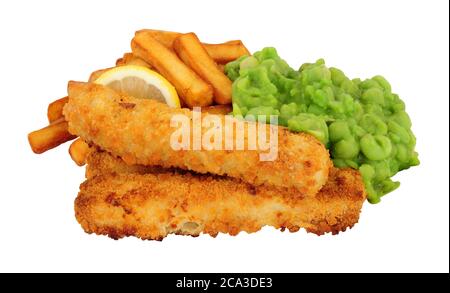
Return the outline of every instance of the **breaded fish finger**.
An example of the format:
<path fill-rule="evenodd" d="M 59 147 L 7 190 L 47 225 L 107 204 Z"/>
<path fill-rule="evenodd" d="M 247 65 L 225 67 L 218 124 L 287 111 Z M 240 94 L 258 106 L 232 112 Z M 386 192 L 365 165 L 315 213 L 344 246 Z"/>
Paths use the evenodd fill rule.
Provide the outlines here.
<path fill-rule="evenodd" d="M 287 227 L 292 233 L 302 228 L 319 235 L 329 232 L 334 234 L 343 231 L 357 223 L 361 207 L 365 199 L 364 187 L 358 172 L 350 169 L 332 169 L 329 180 L 316 197 L 295 198 L 289 193 L 280 194 L 276 189 L 268 187 L 255 187 L 241 181 L 224 177 L 205 175 L 181 174 L 169 171 L 141 174 L 112 173 L 97 176 L 83 183 L 75 203 L 76 218 L 86 232 L 106 235 L 116 239 L 127 236 L 134 236 L 144 239 L 160 240 L 172 233 L 196 236 L 202 233 L 215 236 L 219 233 L 235 235 L 242 231 L 255 232 L 267 225 L 283 230 Z"/>
<path fill-rule="evenodd" d="M 332 165 L 328 152 L 318 140 L 307 134 L 290 132 L 284 128 L 276 126 L 278 143 L 277 155 L 275 161 L 261 161 L 260 155 L 269 152 L 258 148 L 254 150 L 210 150 L 174 149 L 171 144 L 171 137 L 177 128 L 171 127 L 171 120 L 176 114 L 185 116 L 190 129 L 194 129 L 193 112 L 188 109 L 175 109 L 154 100 L 134 98 L 100 85 L 77 82 L 69 82 L 69 101 L 64 109 L 64 115 L 69 124 L 69 131 L 113 154 L 122 158 L 129 164 L 158 165 L 167 168 L 174 167 L 202 173 L 209 173 L 237 178 L 254 185 L 263 184 L 295 189 L 295 193 L 304 196 L 314 196 L 327 181 L 329 170 Z M 216 117 L 224 125 L 225 115 L 203 115 Z M 246 130 L 257 123 L 251 122 L 242 122 Z M 248 131 L 243 131 L 243 142 L 249 141 Z M 210 129 L 202 126 L 200 130 L 203 136 Z M 271 135 L 269 127 L 265 127 L 266 138 Z M 232 132 L 232 141 L 237 143 L 236 132 Z M 217 131 L 225 138 L 225 127 Z"/>

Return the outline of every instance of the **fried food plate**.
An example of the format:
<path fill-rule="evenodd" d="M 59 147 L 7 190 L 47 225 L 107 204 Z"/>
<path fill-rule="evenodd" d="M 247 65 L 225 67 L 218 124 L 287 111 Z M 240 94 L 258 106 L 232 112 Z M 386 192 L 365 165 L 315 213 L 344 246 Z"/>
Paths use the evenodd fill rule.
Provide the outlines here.
<path fill-rule="evenodd" d="M 174 114 L 187 116 L 190 129 L 198 126 L 199 121 L 195 121 L 192 107 L 201 107 L 204 114 L 217 119 L 224 125 L 225 115 L 231 111 L 232 83 L 224 73 L 224 64 L 250 53 L 240 40 L 218 44 L 203 44 L 193 32 L 185 34 L 155 30 L 141 30 L 136 33 L 131 43 L 131 53 L 126 53 L 116 62 L 116 66 L 139 66 L 144 70 L 152 69 L 163 76 L 173 85 L 181 99 L 181 105 L 191 109 L 174 109 L 153 100 L 134 98 L 126 91 L 117 91 L 93 82 L 111 68 L 98 70 L 92 73 L 88 83 L 69 82 L 69 95 L 49 104 L 47 114 L 50 125 L 28 134 L 30 145 L 35 153 L 42 153 L 78 136 L 68 149 L 72 158 L 80 167 L 87 162 L 86 174 L 87 180 L 81 184 L 75 203 L 76 218 L 86 232 L 107 235 L 115 239 L 127 236 L 134 236 L 144 239 L 160 240 L 170 234 L 198 236 L 203 233 L 215 236 L 219 233 L 235 235 L 242 231 L 255 232 L 267 225 L 283 230 L 297 231 L 301 228 L 319 235 L 330 232 L 335 234 L 350 228 L 357 222 L 366 194 L 359 172 L 351 169 L 337 169 L 333 167 L 328 151 L 316 138 L 304 133 L 292 133 L 283 127 L 275 126 L 277 141 L 277 159 L 270 161 L 260 160 L 266 149 L 232 150 L 223 147 L 218 150 L 175 150 L 169 143 L 173 129 L 170 122 Z M 255 122 L 243 121 L 242 136 L 233 131 L 232 141 L 250 142 L 247 129 L 255 128 Z M 212 130 L 199 123 L 201 136 Z M 223 137 L 227 137 L 225 129 L 213 128 Z M 268 127 L 265 137 L 271 136 L 273 128 Z"/>

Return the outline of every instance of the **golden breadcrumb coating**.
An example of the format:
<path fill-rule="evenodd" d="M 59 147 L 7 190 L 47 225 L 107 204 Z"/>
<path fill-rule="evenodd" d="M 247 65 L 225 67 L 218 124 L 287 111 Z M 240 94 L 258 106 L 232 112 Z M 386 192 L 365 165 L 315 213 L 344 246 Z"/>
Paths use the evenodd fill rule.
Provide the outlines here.
<path fill-rule="evenodd" d="M 101 150 L 96 146 L 91 146 L 89 153 L 86 159 L 86 178 L 89 179 L 99 175 L 105 174 L 116 173 L 129 173 L 142 174 L 161 171 L 161 172 L 165 170 L 160 167 L 155 166 L 133 165 L 129 165 L 119 158 L 115 157 L 109 153 Z"/>
<path fill-rule="evenodd" d="M 76 218 L 86 232 L 107 235 L 116 239 L 126 236 L 134 236 L 144 239 L 160 240 L 172 233 L 196 236 L 203 233 L 215 236 L 219 233 L 237 234 L 242 231 L 255 232 L 267 225 L 283 230 L 287 227 L 292 233 L 302 228 L 319 235 L 329 232 L 335 234 L 353 226 L 358 221 L 361 208 L 365 198 L 365 190 L 358 171 L 350 169 L 332 169 L 327 183 L 315 197 L 298 197 L 289 192 L 284 192 L 279 189 L 266 186 L 254 186 L 236 179 L 219 176 L 194 174 L 190 172 L 167 170 L 156 168 L 145 170 L 143 166 L 127 166 L 121 159 L 115 158 L 105 152 L 93 151 L 88 160 L 88 175 L 96 175 L 83 183 L 75 203 Z"/>
<path fill-rule="evenodd" d="M 304 196 L 314 196 L 326 182 L 332 164 L 327 150 L 318 140 L 307 134 L 289 132 L 286 128 L 274 126 L 278 129 L 278 155 L 275 161 L 260 161 L 260 154 L 266 154 L 269 150 L 175 150 L 171 147 L 170 138 L 176 128 L 170 126 L 171 117 L 176 114 L 183 114 L 190 118 L 191 129 L 193 129 L 193 112 L 188 109 L 173 109 L 162 103 L 149 99 L 137 99 L 100 85 L 77 82 L 69 82 L 69 101 L 64 109 L 64 115 L 69 124 L 69 131 L 125 160 L 128 164 L 157 165 L 167 168 L 174 167 L 198 172 L 229 176 L 254 185 L 271 185 L 295 189 L 297 194 Z M 244 131 L 244 141 L 246 146 L 248 141 L 247 131 Z M 217 115 L 224 126 L 225 115 Z M 244 122 L 246 130 L 255 122 Z M 200 131 L 204 134 L 212 129 L 202 127 Z M 233 131 L 233 141 L 235 141 L 236 131 Z M 266 137 L 269 137 L 269 130 L 267 126 Z"/>

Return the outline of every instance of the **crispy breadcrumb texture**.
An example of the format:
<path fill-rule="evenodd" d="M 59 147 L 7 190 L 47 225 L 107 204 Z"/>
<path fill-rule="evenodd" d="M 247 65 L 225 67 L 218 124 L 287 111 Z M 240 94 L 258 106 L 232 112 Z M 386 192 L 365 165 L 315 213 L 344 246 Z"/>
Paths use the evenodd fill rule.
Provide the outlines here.
<path fill-rule="evenodd" d="M 197 236 L 203 233 L 214 237 L 219 233 L 235 235 L 242 231 L 250 233 L 255 232 L 268 225 L 278 229 L 295 232 L 302 228 L 319 235 L 329 232 L 335 234 L 350 228 L 358 221 L 361 208 L 366 196 L 364 187 L 358 171 L 347 169 L 332 169 L 327 183 L 315 197 L 298 197 L 289 192 L 265 186 L 254 186 L 236 179 L 219 176 L 195 174 L 189 172 L 154 168 L 144 171 L 141 166 L 133 166 L 124 170 L 125 162 L 106 153 L 94 152 L 96 159 L 89 162 L 90 175 L 95 175 L 83 183 L 75 203 L 76 218 L 86 232 L 104 235 L 116 239 L 128 236 L 135 236 L 142 239 L 161 240 L 170 234 L 176 234 Z M 142 172 L 138 173 L 134 168 L 138 168 Z"/>
<path fill-rule="evenodd" d="M 113 173 L 129 173 L 142 174 L 154 172 L 163 171 L 163 168 L 156 166 L 133 165 L 129 165 L 119 158 L 118 158 L 107 152 L 101 150 L 96 146 L 94 145 L 90 147 L 90 151 L 86 159 L 86 170 L 85 174 L 88 179 L 99 175 Z"/>
<path fill-rule="evenodd" d="M 173 167 L 205 174 L 209 173 L 233 177 L 254 185 L 269 185 L 297 189 L 296 195 L 314 196 L 326 182 L 332 164 L 327 150 L 317 139 L 305 133 L 293 133 L 282 127 L 274 126 L 278 131 L 277 158 L 273 161 L 260 161 L 260 155 L 270 152 L 264 149 L 248 150 L 226 150 L 224 144 L 222 150 L 173 150 L 171 143 L 171 136 L 178 128 L 171 126 L 171 119 L 176 115 L 183 115 L 188 118 L 192 136 L 194 125 L 200 125 L 194 119 L 193 112 L 188 109 L 175 109 L 151 99 L 137 99 L 97 84 L 69 82 L 69 100 L 64 109 L 64 115 L 69 124 L 69 131 L 121 158 L 131 165 L 155 165 L 167 168 Z M 202 135 L 218 132 L 218 136 L 223 138 L 222 145 L 228 135 L 235 144 L 241 140 L 247 147 L 249 143 L 248 128 L 255 126 L 254 122 L 243 122 L 243 139 L 237 138 L 237 129 L 225 132 L 225 128 L 203 127 L 199 130 Z M 225 115 L 202 114 L 221 120 L 221 125 L 225 125 Z M 267 139 L 271 136 L 268 125 L 265 130 Z"/>

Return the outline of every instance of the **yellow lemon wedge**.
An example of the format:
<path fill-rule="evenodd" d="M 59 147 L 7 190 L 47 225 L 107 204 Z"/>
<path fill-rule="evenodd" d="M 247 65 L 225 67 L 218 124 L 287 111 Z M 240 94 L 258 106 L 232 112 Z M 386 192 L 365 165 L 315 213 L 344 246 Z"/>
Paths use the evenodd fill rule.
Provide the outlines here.
<path fill-rule="evenodd" d="M 127 65 L 110 69 L 100 75 L 95 81 L 95 83 L 109 87 L 115 90 L 120 91 L 137 98 L 146 98 L 158 100 L 174 108 L 180 108 L 180 101 L 176 90 L 171 83 L 158 73 L 145 67 L 136 65 Z"/>

